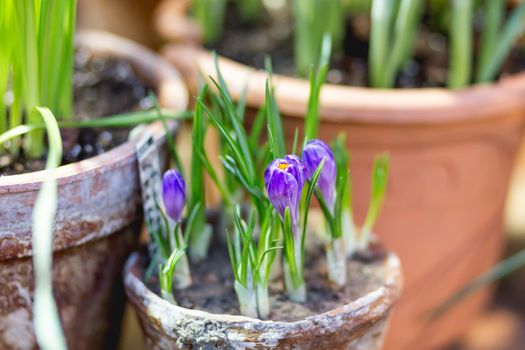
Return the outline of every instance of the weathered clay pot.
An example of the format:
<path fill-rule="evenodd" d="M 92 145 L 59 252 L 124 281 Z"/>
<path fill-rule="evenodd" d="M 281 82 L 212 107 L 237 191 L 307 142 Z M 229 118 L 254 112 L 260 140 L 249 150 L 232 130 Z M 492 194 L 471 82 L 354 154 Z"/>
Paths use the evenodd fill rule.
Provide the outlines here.
<path fill-rule="evenodd" d="M 379 90 L 326 84 L 322 90 L 320 137 L 328 142 L 342 132 L 347 134 L 347 146 L 350 150 L 355 212 L 359 223 L 363 220 L 370 196 L 370 177 L 374 155 L 387 150 L 391 157 L 391 172 L 385 205 L 377 224 L 377 229 L 385 243 L 398 253 L 405 269 L 406 288 L 394 315 L 390 334 L 387 340 L 387 349 L 426 349 L 445 343 L 462 332 L 475 316 L 490 295 L 487 291 L 478 294 L 457 306 L 449 313 L 431 323 L 422 322 L 422 316 L 470 280 L 498 261 L 502 248 L 502 214 L 513 162 L 523 134 L 525 105 L 525 74 L 519 74 L 496 83 L 455 91 L 444 89 L 413 89 Z M 309 92 L 309 83 L 304 80 L 274 75 L 275 95 L 282 114 L 286 136 L 291 143 L 296 127 L 302 128 Z M 247 105 L 254 111 L 264 104 L 266 73 L 220 57 L 220 67 L 233 98 L 237 100 L 248 82 Z M 183 74 L 191 87 L 195 88 L 198 74 L 216 76 L 212 55 L 200 47 L 174 44 L 164 48 L 164 54 Z"/>
<path fill-rule="evenodd" d="M 325 349 L 336 350 L 377 350 L 382 348 L 386 328 L 388 323 L 390 312 L 401 291 L 401 272 L 399 260 L 393 253 L 388 253 L 378 268 L 380 286 L 350 303 L 329 311 L 294 322 L 284 322 L 266 321 L 235 315 L 216 314 L 179 307 L 161 298 L 147 287 L 142 280 L 145 268 L 145 258 L 138 253 L 134 253 L 127 261 L 124 272 L 124 282 L 127 294 L 138 315 L 146 337 L 146 345 L 148 349 L 178 350 L 189 349 L 282 349 L 315 350 Z"/>
<path fill-rule="evenodd" d="M 120 312 L 118 306 L 124 302 L 123 290 L 118 277 L 127 256 L 136 243 L 141 221 L 138 203 L 140 195 L 135 150 L 136 138 L 100 156 L 58 168 L 55 175 L 58 182 L 58 205 L 55 229 L 53 275 L 54 292 L 70 349 L 100 349 L 109 344 L 106 338 L 109 328 L 119 325 Z M 37 349 L 32 322 L 32 297 L 34 286 L 31 239 L 32 208 L 42 182 L 47 176 L 44 171 L 0 178 L 0 349 Z M 108 55 L 129 61 L 140 77 L 156 88 L 161 104 L 167 108 L 185 109 L 188 95 L 177 71 L 154 53 L 130 41 L 104 33 L 91 32 L 77 35 L 78 45 L 87 48 L 95 54 Z M 146 128 L 154 135 L 159 146 L 164 143 L 164 129 L 159 122 Z"/>

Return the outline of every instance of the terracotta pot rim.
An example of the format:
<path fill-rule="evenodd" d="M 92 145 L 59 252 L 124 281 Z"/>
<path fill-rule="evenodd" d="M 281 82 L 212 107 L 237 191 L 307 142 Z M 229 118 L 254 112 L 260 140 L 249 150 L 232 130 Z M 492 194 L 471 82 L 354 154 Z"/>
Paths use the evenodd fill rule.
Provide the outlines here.
<path fill-rule="evenodd" d="M 155 53 L 132 41 L 107 32 L 94 31 L 80 31 L 76 36 L 76 41 L 81 47 L 86 47 L 96 54 L 113 56 L 127 60 L 138 70 L 145 62 L 149 66 L 156 67 L 153 73 L 154 81 L 158 86 L 158 96 L 165 108 L 171 108 L 175 110 L 183 110 L 187 109 L 188 93 L 180 75 L 169 63 Z M 110 170 L 130 161 L 134 161 L 135 147 L 140 138 L 135 137 L 103 154 L 70 164 L 61 166 L 55 170 L 54 175 L 59 185 L 76 182 Z M 0 194 L 32 191 L 39 188 L 41 182 L 49 176 L 50 172 L 46 170 L 0 177 Z M 148 132 L 154 135 L 157 142 L 164 138 L 162 122 L 155 122 L 146 126 L 146 130 L 140 133 Z"/>
<path fill-rule="evenodd" d="M 269 329 L 276 326 L 282 327 L 290 331 L 303 329 L 310 324 L 323 323 L 322 318 L 354 314 L 366 312 L 370 321 L 383 317 L 385 313 L 391 309 L 401 294 L 402 284 L 402 278 L 400 261 L 396 255 L 390 252 L 385 259 L 384 265 L 386 269 L 384 282 L 382 286 L 351 302 L 320 314 L 314 315 L 301 320 L 289 322 L 283 321 L 262 320 L 238 315 L 216 314 L 199 310 L 188 309 L 170 303 L 151 291 L 143 282 L 141 278 L 143 269 L 140 265 L 141 255 L 135 251 L 127 260 L 123 273 L 126 292 L 133 304 L 138 300 L 145 302 L 151 311 L 154 307 L 158 310 L 169 310 L 169 314 L 195 319 L 204 319 L 218 321 L 225 324 L 237 324 L 242 323 Z"/>
<path fill-rule="evenodd" d="M 440 124 L 473 122 L 493 118 L 495 114 L 523 113 L 525 109 L 525 72 L 503 78 L 494 83 L 472 86 L 458 91 L 442 88 L 377 89 L 344 85 L 326 84 L 322 89 L 320 114 L 322 120 L 338 123 L 408 124 Z M 219 64 L 233 98 L 238 99 L 242 95 L 244 87 L 248 84 L 247 104 L 253 108 L 264 105 L 265 82 L 268 75 L 264 72 L 219 55 Z M 309 91 L 309 84 L 308 80 L 274 74 L 273 81 L 275 88 L 275 95 L 282 113 L 295 118 L 303 118 L 308 101 Z M 163 54 L 182 71 L 193 75 L 192 80 L 199 73 L 216 77 L 214 63 L 211 52 L 203 48 L 188 44 L 169 44 L 163 50 Z"/>

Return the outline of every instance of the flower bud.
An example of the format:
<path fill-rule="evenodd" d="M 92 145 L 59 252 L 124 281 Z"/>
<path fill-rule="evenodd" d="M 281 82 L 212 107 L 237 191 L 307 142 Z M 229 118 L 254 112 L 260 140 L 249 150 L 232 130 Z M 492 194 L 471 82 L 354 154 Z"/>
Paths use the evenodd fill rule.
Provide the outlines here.
<path fill-rule="evenodd" d="M 264 176 L 266 190 L 270 201 L 283 220 L 284 214 L 287 207 L 289 208 L 294 227 L 297 225 L 299 213 L 299 205 L 301 198 L 303 189 L 306 179 L 306 170 L 301 160 L 297 156 L 289 155 L 284 158 L 276 159 L 267 166 Z"/>
<path fill-rule="evenodd" d="M 185 183 L 181 173 L 175 170 L 171 169 L 166 171 L 162 180 L 162 196 L 167 215 L 173 220 L 177 222 L 181 220 L 181 216 L 186 202 Z"/>
<path fill-rule="evenodd" d="M 313 175 L 317 169 L 322 160 L 325 159 L 325 162 L 317 183 L 318 185 L 324 200 L 329 208 L 333 211 L 335 203 L 335 189 L 337 173 L 336 165 L 333 153 L 329 146 L 321 140 L 313 139 L 307 143 L 303 150 L 302 157 L 303 163 L 306 168 L 306 172 L 309 179 L 311 180 Z"/>

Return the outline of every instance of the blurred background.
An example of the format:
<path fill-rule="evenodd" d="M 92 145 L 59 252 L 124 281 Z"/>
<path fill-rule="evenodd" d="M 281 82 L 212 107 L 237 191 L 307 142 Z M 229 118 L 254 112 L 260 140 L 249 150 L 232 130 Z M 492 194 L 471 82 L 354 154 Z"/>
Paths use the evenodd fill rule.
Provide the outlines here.
<path fill-rule="evenodd" d="M 489 302 L 469 325 L 464 333 L 455 340 L 439 349 L 492 350 L 525 349 L 525 269 L 520 269 L 490 287 L 496 289 Z M 165 42 L 159 35 L 155 23 L 155 16 L 161 1 L 151 0 L 78 0 L 78 25 L 80 29 L 103 29 L 133 39 L 156 50 L 160 49 Z M 513 174 L 506 204 L 504 220 L 505 242 L 505 256 L 509 256 L 525 248 L 525 145 L 519 153 Z M 119 349 L 134 350 L 145 349 L 139 325 L 132 310 L 127 307 L 125 315 Z M 188 140 L 187 136 L 182 135 L 181 140 Z M 187 144 L 180 147 L 191 147 Z M 460 302 L 456 307 L 462 307 Z"/>

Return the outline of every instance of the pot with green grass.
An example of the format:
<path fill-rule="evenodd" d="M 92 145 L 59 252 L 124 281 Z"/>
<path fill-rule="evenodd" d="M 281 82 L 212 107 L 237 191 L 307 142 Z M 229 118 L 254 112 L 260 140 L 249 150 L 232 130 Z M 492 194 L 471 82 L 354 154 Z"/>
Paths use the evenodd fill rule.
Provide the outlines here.
<path fill-rule="evenodd" d="M 317 28 L 332 33 L 334 50 L 331 69 L 327 71 L 327 80 L 334 82 L 323 87 L 320 100 L 320 139 L 329 140 L 343 130 L 347 133 L 346 146 L 350 149 L 356 220 L 363 223 L 368 202 L 368 187 L 373 155 L 386 148 L 391 154 L 390 192 L 377 227 L 382 239 L 398 253 L 405 267 L 406 291 L 394 316 L 388 348 L 397 349 L 437 346 L 460 334 L 488 299 L 489 292 L 478 293 L 431 322 L 423 322 L 423 315 L 441 302 L 451 293 L 498 260 L 503 245 L 502 214 L 510 175 L 523 132 L 525 76 L 516 65 L 520 60 L 521 51 L 515 40 L 522 32 L 524 4 L 508 5 L 502 0 L 473 1 L 438 1 L 424 2 L 404 1 L 374 1 L 346 1 L 352 10 L 365 11 L 363 15 L 350 15 L 342 20 L 346 24 L 343 35 L 319 23 L 310 26 L 300 24 L 312 18 L 334 24 L 342 21 L 336 14 L 332 21 L 328 9 L 305 9 L 300 6 L 322 6 L 323 1 L 294 1 L 293 17 L 297 24 L 292 28 L 292 19 L 282 20 L 284 10 L 269 9 L 277 25 L 266 31 L 257 29 L 268 24 L 268 17 L 259 25 L 235 27 L 236 21 L 231 10 L 224 40 L 205 44 L 206 49 L 194 44 L 173 43 L 164 49 L 164 54 L 184 75 L 190 86 L 195 87 L 199 74 L 216 77 L 211 49 L 220 52 L 219 65 L 234 101 L 244 101 L 251 109 L 246 118 L 251 126 L 256 111 L 265 104 L 263 57 L 266 52 L 273 57 L 274 73 L 275 96 L 283 116 L 284 129 L 290 141 L 296 126 L 300 128 L 309 102 L 308 83 L 303 77 L 309 63 L 317 63 L 321 36 L 310 34 Z M 164 12 L 158 26 L 167 21 L 169 13 Z M 325 14 L 321 16 L 302 16 L 302 12 Z M 160 33 L 170 39 L 167 26 Z M 290 64 L 292 56 L 296 59 L 295 70 Z M 285 35 L 293 32 L 297 39 Z M 301 40 L 307 34 L 310 40 Z"/>
<path fill-rule="evenodd" d="M 348 167 L 348 156 L 342 135 L 330 146 L 317 138 L 317 103 L 311 104 L 305 126 L 308 132 L 300 143 L 296 132 L 292 148 L 288 147 L 270 81 L 266 82 L 266 99 L 269 107 L 259 121 L 269 131 L 267 140 L 259 131 L 248 132 L 242 123 L 244 105 L 233 103 L 221 74 L 213 84 L 218 93 L 205 86 L 198 96 L 193 119 L 193 153 L 190 173 L 181 169 L 166 171 L 162 181 L 162 202 L 157 207 L 164 224 L 148 230 L 152 239 L 146 252 L 135 253 L 128 259 L 124 272 L 126 292 L 139 317 L 148 349 L 381 349 L 391 311 L 401 292 L 402 279 L 399 259 L 371 233 L 386 193 L 389 165 L 387 154 L 376 156 L 372 179 L 372 197 L 367 224 L 361 229 L 354 225 L 351 202 L 352 198 Z M 222 195 L 221 215 L 230 220 L 206 221 L 206 202 L 202 174 L 207 172 Z M 210 151 L 204 148 L 204 136 L 211 131 L 219 133 L 220 164 L 222 169 L 218 169 Z M 318 74 L 312 80 L 311 100 L 315 103 L 322 80 Z M 211 237 L 201 227 L 216 226 Z M 321 208 L 311 205 L 314 196 Z M 187 173 L 188 191 L 182 173 Z M 201 242 L 207 242 L 204 250 Z"/>
<path fill-rule="evenodd" d="M 137 205 L 140 195 L 135 147 L 142 134 L 152 134 L 159 148 L 166 142 L 162 117 L 173 118 L 186 108 L 187 92 L 176 70 L 152 52 L 128 40 L 100 32 L 78 33 L 74 46 L 74 23 L 75 1 L 51 2 L 3 1 L 0 10 L 0 37 L 3 44 L 0 59 L 0 156 L 2 164 L 0 183 L 0 349 L 65 349 L 94 349 L 115 345 L 124 299 L 122 285 L 117 282 L 125 259 L 137 241 L 142 219 Z M 148 89 L 155 91 L 164 110 L 149 109 Z M 129 129 L 139 124 L 146 124 L 128 139 Z M 65 338 L 60 336 L 60 320 Z"/>

